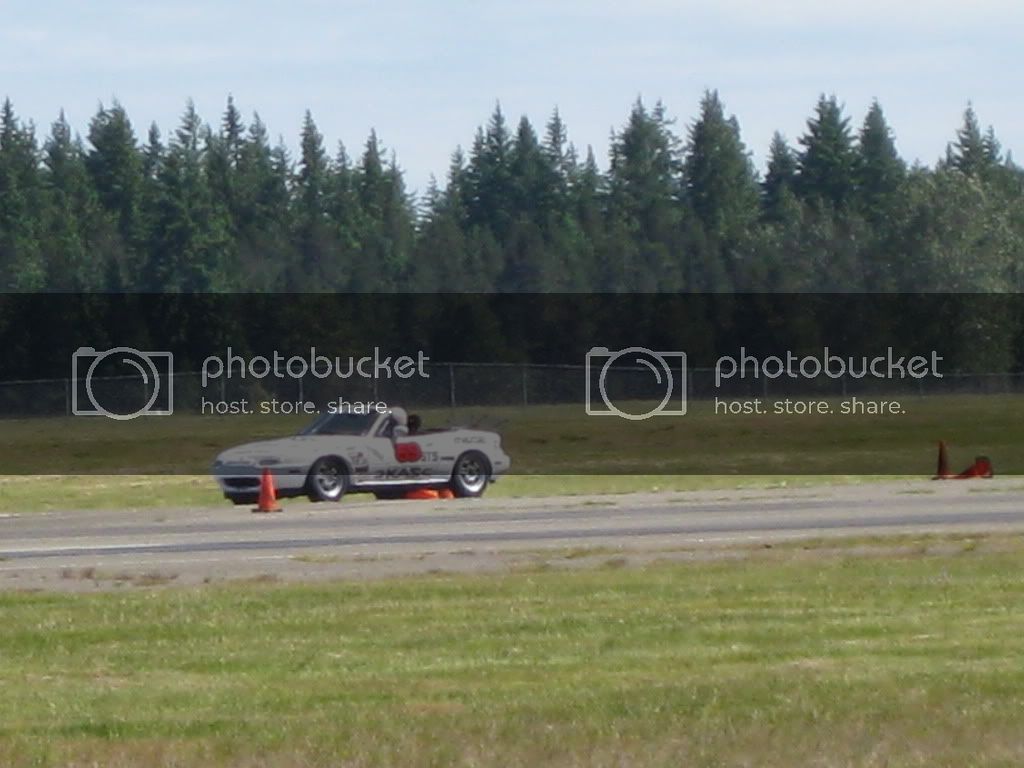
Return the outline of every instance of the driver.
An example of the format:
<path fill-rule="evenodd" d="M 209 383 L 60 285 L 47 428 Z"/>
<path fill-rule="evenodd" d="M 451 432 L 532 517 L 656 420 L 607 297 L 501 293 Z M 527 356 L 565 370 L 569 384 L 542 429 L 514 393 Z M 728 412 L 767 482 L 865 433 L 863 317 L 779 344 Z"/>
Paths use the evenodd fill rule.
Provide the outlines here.
<path fill-rule="evenodd" d="M 391 409 L 391 421 L 392 419 L 391 433 L 392 437 L 399 437 L 407 435 L 409 433 L 407 412 L 402 407 L 395 407 Z"/>
<path fill-rule="evenodd" d="M 408 432 L 411 436 L 416 434 L 421 430 L 422 420 L 418 414 L 409 414 L 407 420 Z"/>

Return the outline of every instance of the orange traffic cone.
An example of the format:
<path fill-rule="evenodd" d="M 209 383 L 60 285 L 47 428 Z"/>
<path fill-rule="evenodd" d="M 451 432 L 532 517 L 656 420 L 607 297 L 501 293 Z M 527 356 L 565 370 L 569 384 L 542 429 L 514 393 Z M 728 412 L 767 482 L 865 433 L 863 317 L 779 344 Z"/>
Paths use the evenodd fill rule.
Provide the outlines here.
<path fill-rule="evenodd" d="M 938 461 L 936 473 L 933 479 L 938 480 L 951 478 L 951 474 L 949 467 L 946 445 L 944 441 L 939 441 L 938 446 Z"/>
<path fill-rule="evenodd" d="M 407 492 L 404 497 L 405 499 L 414 500 L 435 500 L 439 498 L 439 492 L 435 490 L 426 488 L 421 488 L 419 489 L 414 489 Z"/>
<path fill-rule="evenodd" d="M 262 471 L 259 498 L 257 507 L 253 508 L 251 512 L 258 513 L 281 512 L 282 508 L 277 505 L 275 489 L 271 472 L 268 467 L 264 467 Z"/>
<path fill-rule="evenodd" d="M 973 464 L 954 478 L 961 479 L 982 478 L 989 479 L 993 477 L 994 473 L 991 461 L 987 456 L 978 456 Z"/>

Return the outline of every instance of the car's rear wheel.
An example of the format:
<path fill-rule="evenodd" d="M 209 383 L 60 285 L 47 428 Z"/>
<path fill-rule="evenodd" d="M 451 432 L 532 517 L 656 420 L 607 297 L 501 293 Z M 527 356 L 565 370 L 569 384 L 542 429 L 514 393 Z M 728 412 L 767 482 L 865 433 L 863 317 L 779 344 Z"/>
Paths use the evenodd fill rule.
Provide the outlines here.
<path fill-rule="evenodd" d="M 478 451 L 470 451 L 460 455 L 456 460 L 449 486 L 456 497 L 464 498 L 481 496 L 485 491 L 491 475 L 491 468 L 490 463 L 486 456 Z"/>
<path fill-rule="evenodd" d="M 307 477 L 306 490 L 309 497 L 312 501 L 338 502 L 343 497 L 348 488 L 349 482 L 349 475 L 347 467 L 341 459 L 331 456 L 319 458 L 313 465 Z"/>

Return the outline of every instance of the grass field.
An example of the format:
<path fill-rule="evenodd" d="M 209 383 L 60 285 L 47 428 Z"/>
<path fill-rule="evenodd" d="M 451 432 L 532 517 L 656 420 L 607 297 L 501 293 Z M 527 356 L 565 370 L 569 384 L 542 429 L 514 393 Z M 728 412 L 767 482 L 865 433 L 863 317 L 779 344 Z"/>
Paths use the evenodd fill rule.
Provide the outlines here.
<path fill-rule="evenodd" d="M 579 406 L 545 406 L 424 412 L 426 425 L 465 424 L 497 429 L 513 462 L 513 472 L 488 493 L 509 496 L 717 488 L 845 481 L 882 476 L 928 476 L 934 471 L 937 439 L 949 441 L 953 468 L 960 470 L 979 453 L 991 456 L 998 474 L 1024 474 L 1024 398 L 1005 396 L 907 398 L 902 402 L 906 413 L 898 416 L 728 416 L 714 413 L 712 403 L 696 402 L 684 418 L 665 417 L 636 422 L 587 416 Z M 220 503 L 214 484 L 203 476 L 219 450 L 245 441 L 295 434 L 305 419 L 267 416 L 207 417 L 177 416 L 122 422 L 93 418 L 40 419 L 2 422 L 4 439 L 0 445 L 0 512 L 46 508 L 135 507 Z"/>
<path fill-rule="evenodd" d="M 967 466 L 977 453 L 992 456 L 998 472 L 1024 474 L 1024 396 L 904 397 L 902 415 L 723 415 L 709 402 L 694 402 L 685 417 L 661 417 L 639 422 L 587 415 L 579 405 L 424 411 L 425 425 L 475 425 L 500 431 L 506 451 L 513 457 L 513 473 L 527 475 L 615 474 L 724 475 L 791 475 L 928 474 L 934 470 L 936 440 L 946 440 L 952 446 L 954 462 Z M 119 422 L 98 418 L 52 418 L 2 422 L 4 440 L 0 446 L 0 474 L 203 474 L 220 450 L 247 441 L 295 434 L 309 419 L 293 417 L 176 415 Z"/>
<path fill-rule="evenodd" d="M 83 595 L 0 593 L 0 765 L 295 766 L 329 765 L 478 766 L 917 766 L 1020 765 L 1024 760 L 1024 667 L 1022 538 L 946 539 L 940 552 L 926 542 L 899 555 L 853 556 L 786 546 L 735 561 L 622 569 L 612 556 L 603 568 L 584 571 L 539 570 L 499 576 L 444 576 L 379 583 L 300 586 L 257 584 Z"/>
<path fill-rule="evenodd" d="M 0 477 L 0 513 L 23 513 L 53 510 L 84 509 L 136 509 L 199 506 L 229 505 L 210 476 L 112 475 L 16 476 Z M 487 498 L 518 498 L 563 495 L 619 494 L 639 492 L 716 490 L 723 489 L 798 487 L 828 484 L 846 484 L 881 479 L 873 476 L 808 476 L 786 477 L 769 476 L 687 475 L 512 475 L 502 479 L 487 490 Z M 372 501 L 372 496 L 355 494 L 345 498 L 350 501 Z M 282 502 L 292 506 L 305 502 L 301 499 Z"/>

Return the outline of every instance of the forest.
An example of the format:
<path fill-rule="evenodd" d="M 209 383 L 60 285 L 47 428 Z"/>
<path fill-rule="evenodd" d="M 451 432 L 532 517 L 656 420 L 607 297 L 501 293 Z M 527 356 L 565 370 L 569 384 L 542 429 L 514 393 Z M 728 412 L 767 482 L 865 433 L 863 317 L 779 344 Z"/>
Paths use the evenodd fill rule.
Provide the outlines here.
<path fill-rule="evenodd" d="M 209 125 L 189 102 L 176 129 L 166 139 L 155 124 L 141 137 L 121 104 L 101 105 L 81 136 L 61 114 L 44 137 L 5 100 L 0 111 L 0 292 L 312 293 L 849 292 L 1014 292 L 1024 290 L 1024 172 L 968 106 L 942 157 L 932 166 L 905 163 L 897 151 L 893 131 L 877 101 L 860 122 L 852 120 L 836 96 L 821 96 L 795 142 L 774 134 L 763 173 L 756 170 L 738 125 L 715 91 L 707 91 L 695 118 L 679 126 L 661 102 L 648 106 L 638 99 L 612 137 L 605 162 L 575 146 L 557 109 L 539 131 L 525 115 L 516 124 L 497 107 L 466 149 L 456 148 L 441 179 L 416 196 L 408 191 L 395 155 L 372 133 L 358 153 L 327 147 L 311 113 L 304 115 L 297 157 L 272 139 L 258 115 L 245 119 L 230 97 L 221 118 Z"/>

